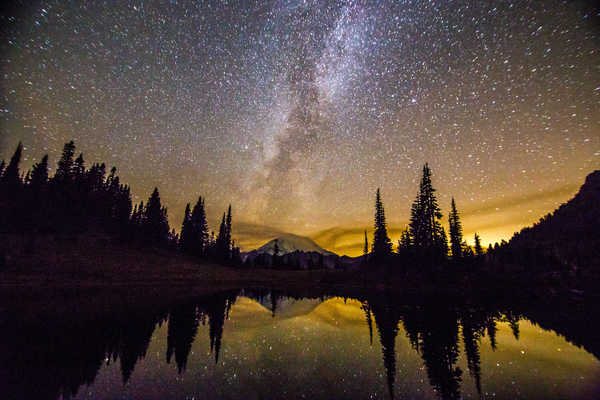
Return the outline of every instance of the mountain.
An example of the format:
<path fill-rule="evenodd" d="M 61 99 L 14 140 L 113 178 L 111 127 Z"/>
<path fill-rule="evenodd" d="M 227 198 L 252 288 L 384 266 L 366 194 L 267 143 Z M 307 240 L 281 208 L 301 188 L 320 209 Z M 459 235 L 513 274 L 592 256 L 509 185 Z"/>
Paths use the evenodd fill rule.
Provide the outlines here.
<path fill-rule="evenodd" d="M 326 255 L 335 255 L 335 253 L 330 252 L 322 248 L 309 238 L 292 234 L 284 234 L 270 241 L 254 251 L 257 253 L 266 253 L 272 255 L 274 254 L 275 243 L 277 243 L 279 250 L 279 255 L 283 255 L 288 253 L 292 253 L 296 251 L 307 252 L 305 253 L 314 252 Z"/>
<path fill-rule="evenodd" d="M 528 254 L 540 254 L 546 261 L 557 262 L 572 271 L 600 273 L 600 170 L 596 170 L 587 176 L 585 182 L 576 195 L 553 212 L 540 219 L 538 223 L 515 234 L 508 244 L 510 251 L 527 260 Z"/>

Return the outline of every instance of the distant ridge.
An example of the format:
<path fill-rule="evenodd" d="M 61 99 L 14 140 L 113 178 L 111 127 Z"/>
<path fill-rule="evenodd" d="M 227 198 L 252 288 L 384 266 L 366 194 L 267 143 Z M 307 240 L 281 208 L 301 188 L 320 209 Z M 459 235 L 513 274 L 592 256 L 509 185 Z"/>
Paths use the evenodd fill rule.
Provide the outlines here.
<path fill-rule="evenodd" d="M 275 244 L 277 243 L 279 250 L 279 255 L 291 253 L 298 251 L 305 252 L 314 252 L 326 255 L 337 255 L 334 253 L 326 250 L 319 246 L 310 238 L 293 234 L 284 234 L 270 241 L 253 251 L 256 253 L 266 253 L 272 255 L 274 254 Z"/>

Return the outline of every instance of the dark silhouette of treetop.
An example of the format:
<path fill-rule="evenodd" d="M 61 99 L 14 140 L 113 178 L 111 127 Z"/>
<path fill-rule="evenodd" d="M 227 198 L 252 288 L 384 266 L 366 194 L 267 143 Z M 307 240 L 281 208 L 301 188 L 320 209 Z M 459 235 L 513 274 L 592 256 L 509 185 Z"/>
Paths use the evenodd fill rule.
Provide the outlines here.
<path fill-rule="evenodd" d="M 45 155 L 40 162 L 33 165 L 32 170 L 30 181 L 30 184 L 33 189 L 37 191 L 47 184 L 48 180 L 48 155 Z"/>
<path fill-rule="evenodd" d="M 192 248 L 192 227 L 191 218 L 190 203 L 187 203 L 185 208 L 181 231 L 180 240 L 180 247 L 182 251 L 186 253 L 190 253 Z"/>
<path fill-rule="evenodd" d="M 73 159 L 75 152 L 75 145 L 73 141 L 70 141 L 64 145 L 64 146 L 61 158 L 58 163 L 58 167 L 55 175 L 55 179 L 59 181 L 66 181 L 71 179 L 73 175 L 74 169 L 74 163 Z"/>
<path fill-rule="evenodd" d="M 463 240 L 462 231 L 462 226 L 459 215 L 457 211 L 455 201 L 452 197 L 451 204 L 451 210 L 449 214 L 449 230 L 451 246 L 452 258 L 455 260 L 459 260 L 462 256 L 462 244 Z"/>
<path fill-rule="evenodd" d="M 185 210 L 181 233 L 180 248 L 186 253 L 197 256 L 204 256 L 207 252 L 209 244 L 208 237 L 208 229 L 205 210 L 204 207 L 204 199 L 200 196 L 193 209 L 193 211 L 190 211 L 190 204 L 188 203 Z"/>
<path fill-rule="evenodd" d="M 478 256 L 482 256 L 484 253 L 483 249 L 481 245 L 481 241 L 479 236 L 476 232 L 474 235 L 474 246 L 475 254 Z"/>
<path fill-rule="evenodd" d="M 441 209 L 438 205 L 431 179 L 432 175 L 427 163 L 423 166 L 422 178 L 420 184 L 419 192 L 412 206 L 409 229 L 413 246 L 422 252 L 425 251 L 434 255 L 446 257 L 447 252 L 447 241 L 445 232 L 440 221 L 442 217 Z"/>
<path fill-rule="evenodd" d="M 201 256 L 205 254 L 208 244 L 208 229 L 206 216 L 204 199 L 200 196 L 193 209 L 191 215 L 191 223 L 193 230 L 193 239 L 194 253 Z"/>
<path fill-rule="evenodd" d="M 22 158 L 23 146 L 20 141 L 8 165 L 4 170 L 2 174 L 2 178 L 0 179 L 0 183 L 4 192 L 4 193 L 8 194 L 12 191 L 18 190 L 22 184 L 21 179 L 19 173 L 19 166 Z"/>
<path fill-rule="evenodd" d="M 167 242 L 170 230 L 167 218 L 167 210 L 161 204 L 158 188 L 155 187 L 146 205 L 144 212 L 144 219 L 143 223 L 145 234 L 145 241 L 151 245 L 163 245 Z"/>
<path fill-rule="evenodd" d="M 375 259 L 380 259 L 385 258 L 391 254 L 392 250 L 392 245 L 387 233 L 387 229 L 384 209 L 381 198 L 380 189 L 378 188 L 376 192 L 374 225 L 374 235 L 372 247 L 373 255 Z"/>

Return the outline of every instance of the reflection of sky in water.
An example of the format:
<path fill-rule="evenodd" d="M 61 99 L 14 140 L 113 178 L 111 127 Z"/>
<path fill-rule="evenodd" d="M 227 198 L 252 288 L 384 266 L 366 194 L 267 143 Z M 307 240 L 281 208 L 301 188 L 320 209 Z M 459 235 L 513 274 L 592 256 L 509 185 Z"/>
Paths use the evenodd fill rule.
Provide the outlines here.
<path fill-rule="evenodd" d="M 374 323 L 373 342 L 371 346 L 364 313 L 359 302 L 334 298 L 320 304 L 315 300 L 284 300 L 273 319 L 271 311 L 256 301 L 243 297 L 238 297 L 224 326 L 223 341 L 218 363 L 210 352 L 209 327 L 201 324 L 189 355 L 185 372 L 179 375 L 175 361 L 166 364 L 167 332 L 166 322 L 155 330 L 145 358 L 138 363 L 128 383 L 123 388 L 119 362 L 103 367 L 91 386 L 79 388 L 77 398 L 148 398 L 155 399 L 180 398 L 387 398 L 387 381 L 377 329 Z M 498 322 L 497 349 L 492 351 L 488 335 L 480 341 L 482 395 L 486 398 L 525 398 L 529 399 L 568 398 L 590 399 L 600 391 L 600 362 L 587 352 L 567 342 L 562 337 L 521 320 L 519 340 L 515 339 L 508 323 Z M 412 348 L 401 322 L 396 341 L 396 375 L 394 388 L 395 398 L 437 398 L 429 381 L 422 357 Z M 462 371 L 461 394 L 467 398 L 478 398 L 474 378 L 470 376 L 460 332 L 458 366 Z"/>

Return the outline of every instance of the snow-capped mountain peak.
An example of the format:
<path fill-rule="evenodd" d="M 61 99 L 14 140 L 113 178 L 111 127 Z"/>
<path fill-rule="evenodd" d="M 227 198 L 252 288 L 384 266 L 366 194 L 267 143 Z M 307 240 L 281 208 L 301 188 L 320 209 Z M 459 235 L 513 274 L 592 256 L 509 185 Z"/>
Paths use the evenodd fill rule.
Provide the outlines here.
<path fill-rule="evenodd" d="M 331 255 L 335 254 L 322 248 L 309 238 L 292 234 L 284 234 L 272 240 L 255 250 L 258 253 L 267 253 L 273 255 L 274 253 L 276 242 L 279 249 L 279 256 L 287 253 L 291 253 L 295 251 L 310 252 L 317 252 L 326 255 Z"/>

